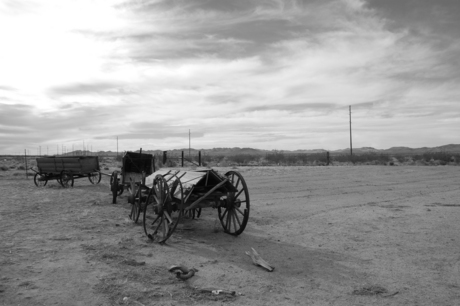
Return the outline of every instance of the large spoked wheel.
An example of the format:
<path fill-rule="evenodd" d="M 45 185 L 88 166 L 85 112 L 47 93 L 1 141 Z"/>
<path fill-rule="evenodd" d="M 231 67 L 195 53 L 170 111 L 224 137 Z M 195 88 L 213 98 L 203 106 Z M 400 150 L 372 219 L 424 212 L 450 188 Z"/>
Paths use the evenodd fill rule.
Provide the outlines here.
<path fill-rule="evenodd" d="M 74 183 L 74 178 L 71 172 L 64 170 L 62 172 L 61 170 L 60 182 L 62 186 L 62 187 L 66 188 L 73 187 Z"/>
<path fill-rule="evenodd" d="M 148 238 L 156 242 L 163 243 L 172 235 L 183 216 L 184 212 L 183 206 L 184 202 L 184 196 L 182 184 L 179 180 L 174 181 L 170 189 L 163 175 L 157 175 L 154 180 L 152 188 L 150 191 L 146 200 L 143 216 L 143 224 L 145 233 Z"/>
<path fill-rule="evenodd" d="M 37 187 L 43 187 L 47 185 L 48 180 L 46 176 L 39 173 L 36 173 L 34 176 L 34 182 Z"/>
<path fill-rule="evenodd" d="M 248 189 L 245 180 L 239 172 L 233 171 L 228 171 L 225 175 L 236 190 L 226 192 L 227 193 L 223 200 L 226 204 L 218 208 L 219 218 L 225 232 L 229 234 L 237 236 L 243 232 L 248 222 L 250 209 L 250 202 Z"/>
<path fill-rule="evenodd" d="M 128 197 L 128 201 L 131 205 L 131 211 L 129 216 L 131 220 L 137 223 L 140 215 L 141 209 L 141 188 L 140 186 L 136 187 L 136 185 L 131 179 L 130 187 L 128 190 L 130 194 Z"/>
<path fill-rule="evenodd" d="M 100 182 L 101 178 L 101 173 L 99 172 L 92 172 L 94 173 L 89 173 L 88 176 L 89 181 L 93 184 L 98 184 Z"/>

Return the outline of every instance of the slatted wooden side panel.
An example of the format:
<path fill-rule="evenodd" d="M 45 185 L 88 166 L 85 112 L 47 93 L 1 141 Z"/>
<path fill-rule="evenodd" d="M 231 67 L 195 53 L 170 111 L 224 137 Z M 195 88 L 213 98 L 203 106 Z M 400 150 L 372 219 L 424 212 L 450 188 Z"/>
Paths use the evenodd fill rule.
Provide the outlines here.
<path fill-rule="evenodd" d="M 89 157 L 67 157 L 45 158 L 37 158 L 37 165 L 41 173 L 58 174 L 64 170 L 72 172 L 78 174 L 86 174 L 97 171 L 99 170 L 99 166 L 98 157 Z"/>
<path fill-rule="evenodd" d="M 87 157 L 81 157 L 80 160 L 81 170 L 79 170 L 83 173 L 89 173 L 93 172 L 98 171 L 100 170 L 99 165 L 98 157 L 96 156 L 89 156 Z"/>

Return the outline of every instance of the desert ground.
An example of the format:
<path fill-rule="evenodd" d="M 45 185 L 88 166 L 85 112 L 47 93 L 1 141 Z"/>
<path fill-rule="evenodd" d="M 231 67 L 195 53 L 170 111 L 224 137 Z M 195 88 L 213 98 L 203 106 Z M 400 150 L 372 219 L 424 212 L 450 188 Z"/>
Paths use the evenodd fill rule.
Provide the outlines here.
<path fill-rule="evenodd" d="M 276 305 L 460 305 L 460 166 L 341 166 L 307 167 L 238 167 L 249 186 L 251 209 L 248 226 L 238 238 L 225 234 L 217 220 L 217 211 L 211 208 L 204 210 L 201 217 L 195 220 L 184 220 L 164 246 L 150 242 L 143 232 L 142 224 L 134 224 L 128 217 L 130 209 L 125 192 L 113 205 L 109 185 L 109 178 L 104 176 L 99 185 L 93 185 L 85 178 L 76 180 L 73 188 L 63 188 L 55 181 L 49 181 L 46 187 L 39 188 L 9 161 L 2 160 L 5 171 L 0 171 L 0 305 Z M 182 281 L 167 270 L 171 265 L 181 265 L 198 270 L 192 278 Z M 244 253 L 254 249 L 276 269 L 271 273 L 253 264 L 250 257 Z M 234 295 L 223 292 L 216 294 L 201 289 L 236 291 Z M 106 165 L 102 172 L 111 173 L 118 165 Z M 223 174 L 231 168 L 214 168 Z"/>

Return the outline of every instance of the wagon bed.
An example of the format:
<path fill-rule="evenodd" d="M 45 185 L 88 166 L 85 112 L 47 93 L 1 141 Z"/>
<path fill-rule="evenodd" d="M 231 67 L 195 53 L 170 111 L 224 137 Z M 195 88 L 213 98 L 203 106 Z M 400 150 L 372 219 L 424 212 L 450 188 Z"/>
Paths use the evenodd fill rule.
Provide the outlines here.
<path fill-rule="evenodd" d="M 155 171 L 154 158 L 152 154 L 139 153 L 135 152 L 125 152 L 122 158 L 122 166 L 121 171 L 117 170 L 112 173 L 110 180 L 110 186 L 112 194 L 112 203 L 116 204 L 117 196 L 121 195 L 126 188 L 131 195 L 133 190 L 130 190 L 132 183 L 138 183 L 142 181 L 144 177 L 151 175 Z"/>
<path fill-rule="evenodd" d="M 143 212 L 143 218 L 144 232 L 150 239 L 163 243 L 171 236 L 183 216 L 193 218 L 199 215 L 202 208 L 217 208 L 219 219 L 223 228 L 226 233 L 237 236 L 243 232 L 248 222 L 250 206 L 249 193 L 245 180 L 239 172 L 229 171 L 223 175 L 211 169 L 195 170 L 186 171 L 182 170 L 161 169 L 146 177 L 141 184 L 133 185 L 133 196 L 129 201 L 132 205 L 132 210 L 130 216 L 133 221 L 137 222 L 141 212 Z"/>
<path fill-rule="evenodd" d="M 91 183 L 96 184 L 100 182 L 101 176 L 98 156 L 74 156 L 70 157 L 54 157 L 36 158 L 38 171 L 35 171 L 34 181 L 37 186 L 45 186 L 48 180 L 55 179 L 64 187 L 71 187 L 74 183 L 74 179 L 85 177 L 88 177 Z"/>

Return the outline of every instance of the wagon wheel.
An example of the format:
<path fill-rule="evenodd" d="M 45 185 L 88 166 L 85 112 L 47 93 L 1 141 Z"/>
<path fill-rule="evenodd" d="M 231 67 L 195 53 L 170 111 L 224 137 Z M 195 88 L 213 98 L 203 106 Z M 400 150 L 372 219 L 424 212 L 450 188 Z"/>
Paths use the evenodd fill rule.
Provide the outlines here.
<path fill-rule="evenodd" d="M 131 211 L 129 216 L 131 220 L 132 220 L 136 223 L 137 223 L 140 215 L 141 209 L 141 187 L 140 185 L 137 189 L 135 183 L 134 183 L 131 178 L 130 187 L 128 190 L 131 193 L 128 197 L 128 202 L 133 205 L 131 205 Z"/>
<path fill-rule="evenodd" d="M 89 173 L 88 176 L 89 181 L 93 184 L 98 184 L 100 182 L 101 178 L 101 173 L 99 172 L 92 172 L 94 173 Z"/>
<path fill-rule="evenodd" d="M 64 170 L 61 171 L 60 182 L 61 184 L 64 188 L 73 187 L 74 183 L 74 178 L 71 172 Z"/>
<path fill-rule="evenodd" d="M 153 185 L 146 200 L 143 216 L 143 222 L 144 230 L 148 238 L 159 243 L 165 243 L 167 239 L 171 236 L 181 219 L 184 213 L 183 205 L 184 201 L 183 187 L 181 182 L 177 180 L 173 183 L 171 189 L 162 175 L 157 175 L 154 180 Z"/>
<path fill-rule="evenodd" d="M 219 219 L 226 233 L 237 236 L 243 232 L 247 224 L 249 216 L 250 206 L 249 192 L 245 181 L 240 173 L 235 171 L 228 171 L 225 175 L 229 180 L 230 183 L 234 186 L 237 191 L 235 192 L 229 190 L 224 198 L 225 205 L 218 208 Z"/>
<path fill-rule="evenodd" d="M 123 193 L 123 185 L 119 183 L 118 175 L 118 171 L 114 171 L 111 176 L 110 181 L 110 185 L 113 198 L 112 203 L 112 204 L 116 204 L 116 198 Z"/>
<path fill-rule="evenodd" d="M 34 182 L 37 187 L 43 187 L 47 185 L 48 180 L 46 176 L 39 173 L 36 173 L 34 176 Z"/>
<path fill-rule="evenodd" d="M 118 171 L 114 171 L 111 176 L 110 181 L 111 191 L 114 184 L 116 184 L 116 192 L 117 196 L 119 196 L 123 193 L 124 189 L 123 185 L 119 183 L 120 178 L 119 173 Z M 116 177 L 116 183 L 115 180 L 115 175 Z"/>

